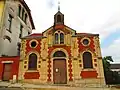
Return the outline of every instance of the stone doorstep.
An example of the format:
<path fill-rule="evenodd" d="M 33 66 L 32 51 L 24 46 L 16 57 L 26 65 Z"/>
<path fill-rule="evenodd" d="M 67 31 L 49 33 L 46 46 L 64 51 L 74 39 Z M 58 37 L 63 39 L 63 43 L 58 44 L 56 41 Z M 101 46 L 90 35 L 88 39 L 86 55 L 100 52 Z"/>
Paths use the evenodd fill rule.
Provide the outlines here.
<path fill-rule="evenodd" d="M 39 85 L 29 84 L 26 84 L 22 85 L 22 87 L 27 88 L 59 88 L 57 87 L 64 88 L 69 86 L 60 85 Z M 69 88 L 70 88 L 71 87 L 69 87 Z"/>

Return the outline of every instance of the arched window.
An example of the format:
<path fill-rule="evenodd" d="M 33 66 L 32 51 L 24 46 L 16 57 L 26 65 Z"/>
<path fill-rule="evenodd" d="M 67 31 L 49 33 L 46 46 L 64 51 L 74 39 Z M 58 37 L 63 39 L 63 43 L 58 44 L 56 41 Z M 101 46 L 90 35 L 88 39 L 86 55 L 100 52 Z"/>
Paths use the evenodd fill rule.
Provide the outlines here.
<path fill-rule="evenodd" d="M 62 33 L 60 33 L 60 44 L 64 44 L 64 34 Z"/>
<path fill-rule="evenodd" d="M 59 40 L 58 42 L 58 33 L 55 33 L 55 44 L 58 44 Z"/>
<path fill-rule="evenodd" d="M 57 22 L 61 22 L 61 16 L 59 15 L 57 15 Z"/>
<path fill-rule="evenodd" d="M 53 57 L 66 57 L 65 53 L 61 51 L 58 51 L 54 53 Z"/>
<path fill-rule="evenodd" d="M 36 70 L 37 68 L 37 55 L 33 53 L 29 55 L 29 62 L 28 69 L 31 70 Z"/>
<path fill-rule="evenodd" d="M 93 68 L 92 60 L 92 56 L 91 53 L 87 52 L 86 51 L 83 55 L 83 67 L 86 68 Z"/>

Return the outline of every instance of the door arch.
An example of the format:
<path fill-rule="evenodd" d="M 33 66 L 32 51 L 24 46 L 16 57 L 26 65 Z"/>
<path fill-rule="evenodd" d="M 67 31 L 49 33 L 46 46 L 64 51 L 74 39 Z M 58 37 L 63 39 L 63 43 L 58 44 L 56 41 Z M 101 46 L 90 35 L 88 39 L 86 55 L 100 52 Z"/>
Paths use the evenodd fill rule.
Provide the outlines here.
<path fill-rule="evenodd" d="M 53 55 L 53 57 L 66 57 L 66 54 L 62 51 L 56 51 Z"/>
<path fill-rule="evenodd" d="M 65 57 L 66 59 L 66 54 L 62 51 L 56 51 L 53 55 L 53 59 L 54 57 L 53 62 L 53 78 L 54 84 L 66 84 L 67 82 L 67 70 L 66 65 L 66 61 Z"/>

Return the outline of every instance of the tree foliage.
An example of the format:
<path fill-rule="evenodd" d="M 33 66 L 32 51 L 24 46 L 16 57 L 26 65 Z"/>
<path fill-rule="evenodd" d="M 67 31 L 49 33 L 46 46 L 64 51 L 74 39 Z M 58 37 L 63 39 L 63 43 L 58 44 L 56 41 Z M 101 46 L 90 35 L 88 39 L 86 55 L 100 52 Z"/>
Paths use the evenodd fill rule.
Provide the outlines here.
<path fill-rule="evenodd" d="M 110 62 L 113 62 L 113 60 L 111 56 L 105 56 L 107 57 L 103 57 L 103 63 L 104 71 L 110 71 Z"/>
<path fill-rule="evenodd" d="M 110 69 L 110 64 L 111 66 L 110 62 L 113 62 L 112 56 L 105 56 L 105 58 L 104 56 L 102 60 L 103 60 L 104 73 L 106 84 L 120 84 L 120 77 L 118 73 L 119 72 L 113 71 Z"/>

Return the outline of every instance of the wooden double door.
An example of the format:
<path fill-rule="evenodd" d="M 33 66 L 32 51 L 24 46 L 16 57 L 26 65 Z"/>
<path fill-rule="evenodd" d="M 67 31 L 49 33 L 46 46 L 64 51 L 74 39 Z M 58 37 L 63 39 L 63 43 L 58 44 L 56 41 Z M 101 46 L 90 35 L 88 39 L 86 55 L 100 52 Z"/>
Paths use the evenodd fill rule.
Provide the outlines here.
<path fill-rule="evenodd" d="M 10 63 L 4 63 L 3 73 L 2 76 L 2 80 L 5 81 L 9 81 L 11 77 L 12 69 L 12 64 Z"/>
<path fill-rule="evenodd" d="M 66 84 L 67 82 L 67 73 L 66 64 L 66 60 L 64 59 L 54 59 L 53 62 L 53 78 L 54 84 Z"/>

